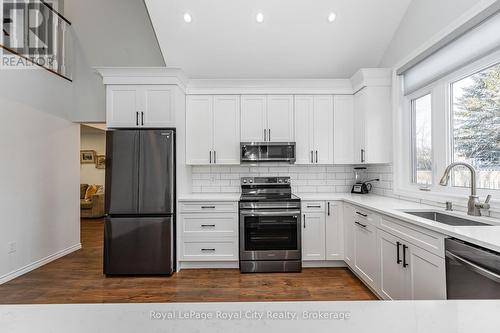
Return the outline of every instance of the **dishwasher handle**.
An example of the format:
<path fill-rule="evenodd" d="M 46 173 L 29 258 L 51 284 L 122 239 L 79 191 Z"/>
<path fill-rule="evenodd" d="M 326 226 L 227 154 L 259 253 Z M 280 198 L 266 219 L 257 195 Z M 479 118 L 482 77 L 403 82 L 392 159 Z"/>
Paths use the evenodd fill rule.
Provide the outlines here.
<path fill-rule="evenodd" d="M 447 250 L 445 253 L 446 253 L 446 257 L 456 261 L 465 266 L 476 273 L 480 274 L 484 277 L 489 279 L 497 283 L 500 283 L 500 275 L 499 275 L 484 268 L 470 261 L 451 252 Z"/>

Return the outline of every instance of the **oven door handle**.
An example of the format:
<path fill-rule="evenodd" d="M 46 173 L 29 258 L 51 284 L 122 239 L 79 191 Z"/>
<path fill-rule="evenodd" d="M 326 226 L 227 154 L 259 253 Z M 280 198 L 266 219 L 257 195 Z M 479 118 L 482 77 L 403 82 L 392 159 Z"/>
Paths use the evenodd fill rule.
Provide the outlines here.
<path fill-rule="evenodd" d="M 243 216 L 249 216 L 253 217 L 258 216 L 300 216 L 301 213 L 300 210 L 292 210 L 290 211 L 257 211 L 241 212 L 239 213 Z"/>
<path fill-rule="evenodd" d="M 494 273 L 469 261 L 448 251 L 446 251 L 446 257 L 450 258 L 466 266 L 471 270 L 497 283 L 500 283 L 500 275 Z"/>

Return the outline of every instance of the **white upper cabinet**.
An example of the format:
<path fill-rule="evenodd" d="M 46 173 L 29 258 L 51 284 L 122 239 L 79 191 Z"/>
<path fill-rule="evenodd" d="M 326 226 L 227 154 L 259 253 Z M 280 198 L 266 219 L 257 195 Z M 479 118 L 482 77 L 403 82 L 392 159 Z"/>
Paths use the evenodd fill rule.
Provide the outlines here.
<path fill-rule="evenodd" d="M 240 144 L 239 140 L 240 136 L 240 96 L 214 96 L 213 105 L 213 141 L 214 163 L 219 164 L 240 164 L 240 152 L 239 154 Z"/>
<path fill-rule="evenodd" d="M 139 126 L 139 111 L 140 107 L 139 96 L 139 92 L 135 86 L 129 86 L 126 85 L 122 86 L 107 86 L 107 92 L 106 96 L 107 102 L 106 110 L 107 114 L 107 128 L 122 127 L 134 127 Z"/>
<path fill-rule="evenodd" d="M 334 125 L 333 138 L 334 147 L 333 152 L 334 156 L 333 160 L 335 164 L 352 164 L 355 160 L 354 152 L 355 152 L 354 146 L 355 132 L 357 129 L 354 125 L 354 97 L 351 95 L 338 95 L 334 97 L 334 119 L 333 123 Z"/>
<path fill-rule="evenodd" d="M 318 164 L 333 164 L 334 126 L 333 96 L 314 96 L 314 110 L 313 114 L 314 124 L 314 162 Z"/>
<path fill-rule="evenodd" d="M 212 124 L 213 114 L 213 99 L 211 96 L 203 95 L 193 95 L 187 97 L 186 114 L 186 163 L 190 165 L 197 165 L 210 164 L 212 160 L 213 134 L 212 136 L 213 128 Z"/>
<path fill-rule="evenodd" d="M 174 111 L 174 91 L 172 87 L 166 86 L 143 86 L 144 92 L 143 94 L 144 98 L 144 119 L 143 126 L 150 127 L 162 127 L 175 126 Z"/>
<path fill-rule="evenodd" d="M 333 97 L 329 95 L 307 96 L 298 96 L 295 96 L 295 132 L 297 164 L 333 164 L 333 134 L 334 119 L 333 106 Z"/>
<path fill-rule="evenodd" d="M 267 137 L 267 141 L 274 142 L 290 142 L 294 141 L 294 110 L 293 95 L 269 95 L 267 98 L 267 126 L 268 132 Z"/>
<path fill-rule="evenodd" d="M 293 120 L 294 122 L 293 96 L 289 95 L 271 95 L 267 96 L 251 95 L 246 95 L 241 97 L 241 142 L 289 142 L 294 140 L 294 135 Z"/>
<path fill-rule="evenodd" d="M 313 162 L 314 139 L 313 132 L 313 122 L 314 96 L 295 96 L 295 129 L 296 151 L 296 164 L 312 164 Z"/>
<path fill-rule="evenodd" d="M 175 127 L 174 87 L 166 85 L 107 85 L 107 128 L 124 128 L 145 127 L 149 128 L 162 127 Z"/>
<path fill-rule="evenodd" d="M 186 124 L 186 163 L 190 165 L 217 164 L 239 164 L 240 110 L 240 101 L 239 96 L 220 96 L 192 95 L 187 97 Z"/>
<path fill-rule="evenodd" d="M 258 142 L 267 141 L 267 96 L 262 96 L 253 95 L 249 96 L 241 96 L 241 142 Z"/>
<path fill-rule="evenodd" d="M 380 86 L 369 86 L 363 88 L 355 94 L 354 99 L 354 158 L 354 163 L 390 163 L 392 160 L 392 120 L 391 97 L 391 91 L 390 87 Z"/>

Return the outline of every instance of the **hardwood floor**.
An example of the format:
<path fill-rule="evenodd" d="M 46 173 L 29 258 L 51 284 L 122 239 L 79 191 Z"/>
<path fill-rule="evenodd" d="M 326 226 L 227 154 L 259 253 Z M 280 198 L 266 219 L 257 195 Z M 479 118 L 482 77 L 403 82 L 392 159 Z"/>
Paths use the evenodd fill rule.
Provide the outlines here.
<path fill-rule="evenodd" d="M 83 220 L 81 224 L 82 249 L 0 286 L 0 304 L 103 303 L 150 302 L 208 302 L 271 301 L 321 301 L 344 300 L 372 300 L 377 298 L 349 270 L 342 268 L 305 269 L 300 274 L 241 274 L 235 269 L 217 270 L 213 269 L 195 270 L 183 270 L 171 277 L 125 278 L 105 278 L 102 273 L 103 220 Z"/>

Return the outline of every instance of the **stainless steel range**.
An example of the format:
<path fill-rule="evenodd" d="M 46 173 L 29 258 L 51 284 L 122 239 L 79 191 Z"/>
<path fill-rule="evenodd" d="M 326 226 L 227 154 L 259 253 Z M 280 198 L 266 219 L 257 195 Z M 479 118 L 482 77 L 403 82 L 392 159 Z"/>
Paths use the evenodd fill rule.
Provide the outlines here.
<path fill-rule="evenodd" d="M 264 272 L 300 272 L 302 268 L 301 261 L 301 203 L 299 198 L 291 193 L 290 177 L 243 177 L 241 181 L 242 194 L 239 202 L 240 220 L 239 232 L 240 236 L 240 269 L 241 273 Z"/>

